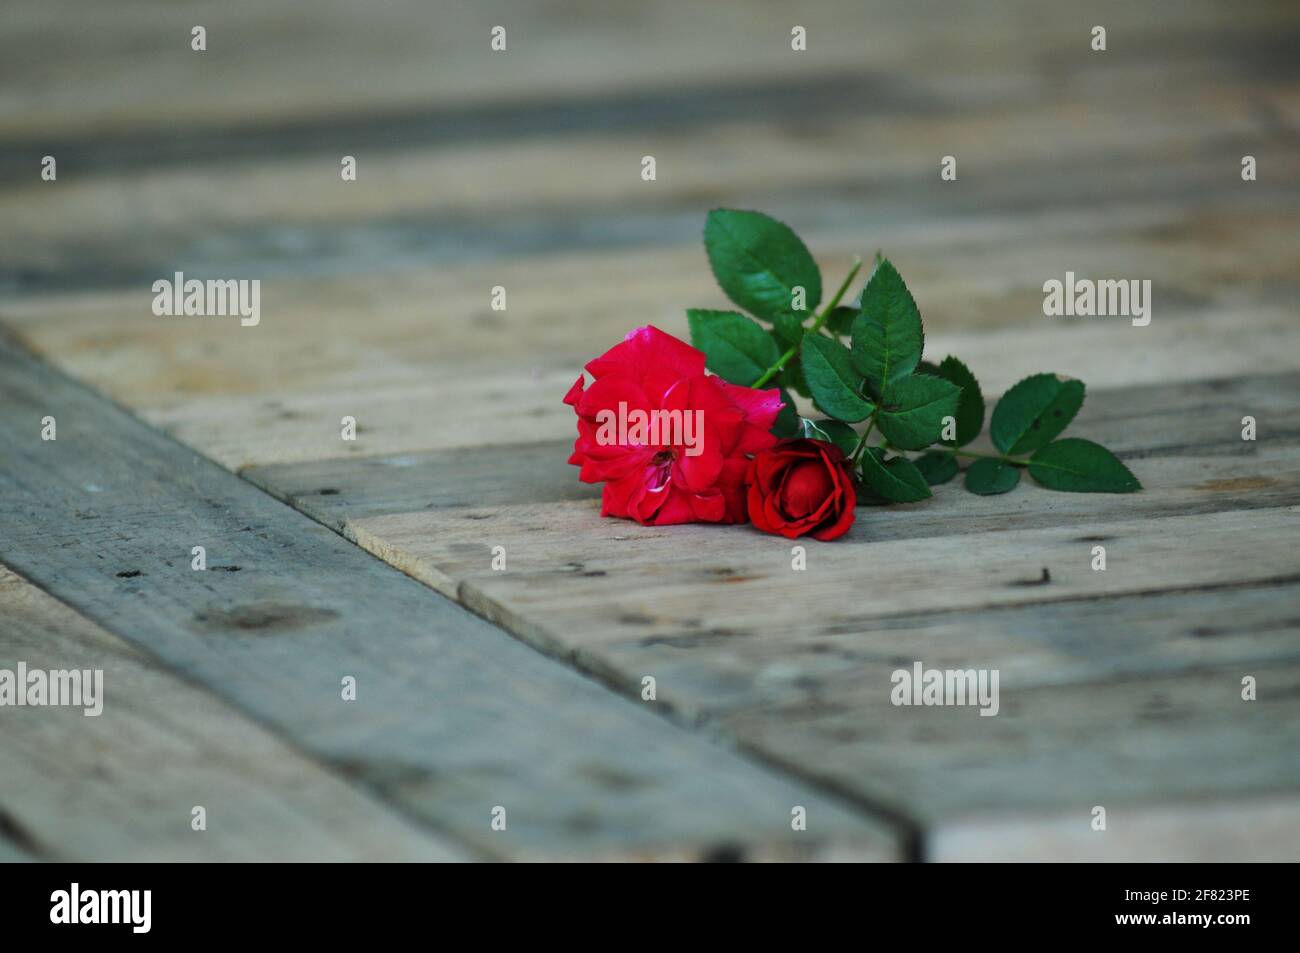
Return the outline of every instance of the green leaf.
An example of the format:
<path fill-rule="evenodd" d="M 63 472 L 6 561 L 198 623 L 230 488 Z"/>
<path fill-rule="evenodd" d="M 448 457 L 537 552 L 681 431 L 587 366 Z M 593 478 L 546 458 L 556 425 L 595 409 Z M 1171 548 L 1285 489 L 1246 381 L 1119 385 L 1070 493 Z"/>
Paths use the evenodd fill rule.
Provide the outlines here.
<path fill-rule="evenodd" d="M 1141 490 L 1141 485 L 1137 478 L 1113 453 L 1095 442 L 1077 438 L 1067 438 L 1052 443 L 1037 451 L 1029 461 L 1029 473 L 1039 484 L 1052 489 L 1079 492 L 1107 492 L 1120 493 Z"/>
<path fill-rule="evenodd" d="M 861 466 L 863 480 L 869 488 L 882 498 L 891 502 L 914 502 L 932 496 L 929 486 L 920 470 L 910 461 L 903 457 L 894 457 L 886 461 L 880 448 L 870 448 L 862 455 Z"/>
<path fill-rule="evenodd" d="M 771 430 L 772 434 L 781 439 L 797 436 L 799 432 L 801 418 L 796 411 L 793 399 L 787 390 L 781 388 L 780 395 L 784 405 L 777 417 Z"/>
<path fill-rule="evenodd" d="M 862 294 L 861 312 L 852 324 L 852 350 L 855 369 L 865 377 L 875 393 L 879 396 L 892 384 L 912 373 L 921 359 L 924 341 L 922 322 L 916 304 L 898 272 L 888 260 L 881 260 Z"/>
<path fill-rule="evenodd" d="M 995 446 L 1005 454 L 1031 453 L 1047 445 L 1065 429 L 1078 411 L 1084 400 L 1084 384 L 1078 380 L 1047 373 L 1024 378 L 1004 394 L 993 411 L 990 421 L 990 435 Z"/>
<path fill-rule="evenodd" d="M 801 359 L 805 377 L 817 405 L 830 416 L 850 423 L 863 420 L 873 412 L 874 406 L 860 395 L 861 377 L 852 370 L 848 349 L 838 342 L 820 335 L 805 335 L 801 347 Z"/>
<path fill-rule="evenodd" d="M 776 383 L 780 386 L 786 387 L 805 397 L 811 397 L 811 393 L 804 375 L 800 361 L 797 356 L 787 363 L 778 377 Z"/>
<path fill-rule="evenodd" d="M 859 439 L 858 433 L 849 425 L 840 421 L 832 419 L 818 420 L 814 423 L 828 436 L 821 439 L 827 439 L 841 449 L 847 458 L 856 450 Z"/>
<path fill-rule="evenodd" d="M 824 327 L 837 336 L 844 336 L 851 333 L 852 325 L 859 313 L 858 309 L 850 306 L 842 305 L 833 309 L 827 317 Z"/>
<path fill-rule="evenodd" d="M 1018 468 L 1002 461 L 990 459 L 979 459 L 966 471 L 965 487 L 968 491 L 980 495 L 995 495 L 1008 492 L 1019 483 L 1020 473 Z"/>
<path fill-rule="evenodd" d="M 777 344 L 767 332 L 750 318 L 735 312 L 700 309 L 687 309 L 691 343 L 705 353 L 707 368 L 731 383 L 750 386 L 781 356 Z"/>
<path fill-rule="evenodd" d="M 881 432 L 891 444 L 902 449 L 915 450 L 924 449 L 939 440 L 945 416 L 955 415 L 961 390 L 950 381 L 926 375 L 914 375 L 900 380 L 890 386 L 882 403 L 877 421 Z"/>
<path fill-rule="evenodd" d="M 945 358 L 938 368 L 938 375 L 961 388 L 961 393 L 956 414 L 956 441 L 941 441 L 950 446 L 964 446 L 976 438 L 982 430 L 985 406 L 979 385 L 974 376 L 964 363 L 955 357 L 950 356 Z"/>
<path fill-rule="evenodd" d="M 791 314 L 784 314 L 775 316 L 772 333 L 782 352 L 793 345 L 798 345 L 806 330 L 803 326 L 803 316 Z"/>
<path fill-rule="evenodd" d="M 949 481 L 958 474 L 958 465 L 956 457 L 952 454 L 943 452 L 928 452 L 912 461 L 930 486 L 940 485 Z"/>
<path fill-rule="evenodd" d="M 714 274 L 720 286 L 732 301 L 761 319 L 772 321 L 779 315 L 794 314 L 802 318 L 812 313 L 820 303 L 822 292 L 820 272 L 806 246 L 788 226 L 762 213 L 715 208 L 708 214 L 704 234 L 706 251 Z M 804 311 L 795 311 L 792 305 L 795 287 L 803 287 L 805 294 Z"/>
<path fill-rule="evenodd" d="M 889 504 L 891 501 L 881 496 L 864 481 L 860 479 L 855 482 L 856 500 L 856 506 L 876 506 Z"/>

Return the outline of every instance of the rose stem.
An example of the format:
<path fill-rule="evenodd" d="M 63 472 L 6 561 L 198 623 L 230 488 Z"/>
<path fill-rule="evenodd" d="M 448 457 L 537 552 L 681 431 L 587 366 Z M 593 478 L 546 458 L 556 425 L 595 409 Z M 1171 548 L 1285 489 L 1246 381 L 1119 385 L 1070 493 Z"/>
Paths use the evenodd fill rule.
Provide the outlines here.
<path fill-rule="evenodd" d="M 832 311 L 838 306 L 849 286 L 863 264 L 860 258 L 855 257 L 852 267 L 831 301 L 817 314 L 812 324 L 805 333 L 816 335 Z M 758 388 L 767 383 L 781 371 L 798 350 L 799 345 L 795 344 L 789 347 L 773 366 L 769 368 L 751 387 Z"/>
<path fill-rule="evenodd" d="M 878 411 L 873 411 L 868 421 L 868 424 L 861 437 L 850 458 L 851 463 L 856 463 L 860 458 L 866 446 L 866 442 L 875 425 Z"/>
<path fill-rule="evenodd" d="M 969 458 L 997 460 L 1014 466 L 1023 467 L 1028 466 L 1028 461 L 1014 459 L 1004 455 L 979 453 L 944 447 L 931 448 L 930 452 L 945 453 Z"/>

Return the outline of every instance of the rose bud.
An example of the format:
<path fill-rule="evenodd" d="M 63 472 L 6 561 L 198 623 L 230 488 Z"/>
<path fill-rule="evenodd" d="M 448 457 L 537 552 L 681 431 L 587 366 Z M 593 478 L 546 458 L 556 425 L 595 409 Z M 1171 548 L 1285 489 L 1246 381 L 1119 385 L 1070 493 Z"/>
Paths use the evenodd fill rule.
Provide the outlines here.
<path fill-rule="evenodd" d="M 781 441 L 771 448 L 760 451 L 750 463 L 747 475 L 747 505 L 749 517 L 758 529 L 790 538 L 810 534 L 818 540 L 831 540 L 843 535 L 854 522 L 856 497 L 850 463 L 837 446 L 819 440 L 796 438 Z"/>

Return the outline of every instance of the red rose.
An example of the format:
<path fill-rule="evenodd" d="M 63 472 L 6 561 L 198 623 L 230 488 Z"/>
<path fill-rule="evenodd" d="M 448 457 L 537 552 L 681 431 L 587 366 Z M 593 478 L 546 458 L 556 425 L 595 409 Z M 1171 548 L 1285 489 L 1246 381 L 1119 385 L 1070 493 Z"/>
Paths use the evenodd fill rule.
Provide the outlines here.
<path fill-rule="evenodd" d="M 747 473 L 749 517 L 757 528 L 790 538 L 810 533 L 818 540 L 832 540 L 844 534 L 854 522 L 856 500 L 851 465 L 839 448 L 823 441 L 799 438 L 781 441 L 771 448 L 759 452 L 751 462 Z"/>
<path fill-rule="evenodd" d="M 649 325 L 630 332 L 625 340 L 585 366 L 594 379 L 589 388 L 580 376 L 563 400 L 576 408 L 579 435 L 569 462 L 581 467 L 579 479 L 588 483 L 604 482 L 601 515 L 631 518 L 643 524 L 746 521 L 744 479 L 750 455 L 776 443 L 769 431 L 783 405 L 777 389 L 759 390 L 727 383 L 718 377 L 705 374 L 705 353 Z"/>

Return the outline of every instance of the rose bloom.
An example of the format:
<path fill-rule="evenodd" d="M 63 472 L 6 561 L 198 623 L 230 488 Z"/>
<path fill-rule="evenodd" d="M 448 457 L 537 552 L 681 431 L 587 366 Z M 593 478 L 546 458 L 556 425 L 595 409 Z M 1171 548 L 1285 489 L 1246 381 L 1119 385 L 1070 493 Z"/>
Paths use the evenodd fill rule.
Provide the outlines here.
<path fill-rule="evenodd" d="M 732 384 L 705 373 L 705 353 L 652 326 L 632 330 L 625 340 L 585 366 L 594 380 L 588 387 L 581 375 L 563 399 L 577 412 L 579 436 L 568 462 L 581 467 L 579 479 L 588 483 L 604 482 L 601 515 L 630 518 L 648 526 L 694 522 L 734 523 L 746 521 L 744 479 L 751 455 L 777 442 L 769 432 L 783 404 L 777 389 L 760 390 Z M 620 411 L 678 411 L 703 425 L 689 442 L 671 427 L 662 427 L 654 442 L 627 431 L 628 442 L 609 442 L 609 416 Z"/>
<path fill-rule="evenodd" d="M 824 441 L 798 438 L 780 441 L 774 446 L 758 453 L 750 463 L 747 475 L 749 517 L 757 528 L 789 538 L 810 534 L 817 540 L 832 540 L 846 533 L 855 519 L 856 496 L 850 463 L 839 448 Z"/>

